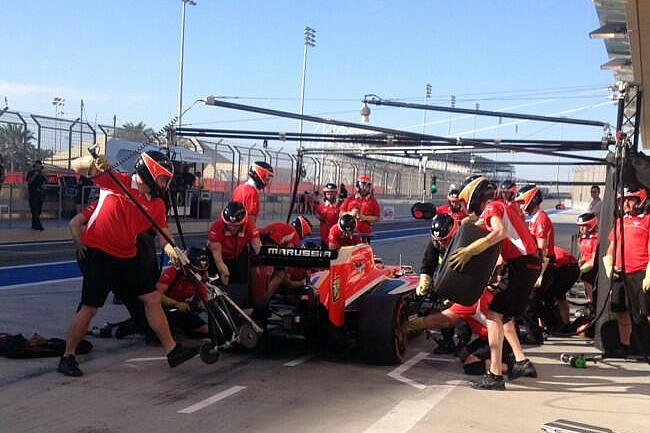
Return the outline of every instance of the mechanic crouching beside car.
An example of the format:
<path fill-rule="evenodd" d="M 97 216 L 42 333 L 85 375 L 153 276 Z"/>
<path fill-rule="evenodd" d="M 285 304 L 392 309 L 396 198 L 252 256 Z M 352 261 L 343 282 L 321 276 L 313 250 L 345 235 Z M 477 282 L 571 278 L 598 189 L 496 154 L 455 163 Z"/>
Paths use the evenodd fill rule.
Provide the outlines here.
<path fill-rule="evenodd" d="M 208 248 L 210 252 L 210 275 L 219 274 L 222 284 L 243 284 L 248 282 L 248 245 L 250 244 L 255 254 L 259 253 L 261 245 L 259 232 L 248 218 L 247 211 L 242 203 L 235 201 L 230 201 L 223 210 L 220 218 L 211 225 L 208 236 Z"/>

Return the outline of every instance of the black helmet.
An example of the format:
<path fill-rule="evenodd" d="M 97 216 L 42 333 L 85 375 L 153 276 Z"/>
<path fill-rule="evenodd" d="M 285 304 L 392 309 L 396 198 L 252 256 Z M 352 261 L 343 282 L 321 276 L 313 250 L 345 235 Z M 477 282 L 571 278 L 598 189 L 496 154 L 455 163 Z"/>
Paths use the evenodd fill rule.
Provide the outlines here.
<path fill-rule="evenodd" d="M 135 165 L 135 171 L 142 181 L 150 188 L 152 197 L 161 197 L 165 192 L 173 177 L 174 171 L 173 165 L 167 156 L 158 151 L 143 151 Z M 161 176 L 167 176 L 166 186 L 162 187 L 157 183 L 157 179 Z"/>
<path fill-rule="evenodd" d="M 262 189 L 269 184 L 271 179 L 274 175 L 274 171 L 270 164 L 264 161 L 255 161 L 250 167 L 248 173 L 249 177 L 253 180 L 255 184 L 258 189 Z"/>
<path fill-rule="evenodd" d="M 534 209 L 542 203 L 543 199 L 542 194 L 538 187 L 534 185 L 529 184 L 521 188 L 515 197 L 515 201 L 519 202 L 523 202 L 524 208 L 523 208 L 526 213 L 531 213 L 533 209 Z"/>
<path fill-rule="evenodd" d="M 497 193 L 501 198 L 508 202 L 512 201 L 514 197 L 517 193 L 517 188 L 516 183 L 512 180 L 508 179 L 502 181 L 499 185 Z"/>
<path fill-rule="evenodd" d="M 297 216 L 291 223 L 291 224 L 297 232 L 300 238 L 301 239 L 305 239 L 304 238 L 312 233 L 312 225 L 310 221 L 306 217 L 302 216 Z"/>
<path fill-rule="evenodd" d="M 451 207 L 452 211 L 457 212 L 460 210 L 462 198 L 461 200 L 460 195 L 460 190 L 456 188 L 450 190 L 447 197 L 450 208 Z"/>
<path fill-rule="evenodd" d="M 481 214 L 484 203 L 493 197 L 494 192 L 486 178 L 480 175 L 476 175 L 467 178 L 462 188 L 459 196 L 467 205 L 468 212 L 476 214 L 477 216 Z"/>
<path fill-rule="evenodd" d="M 340 229 L 344 232 L 351 233 L 355 230 L 356 226 L 356 220 L 352 215 L 348 214 L 344 214 L 340 216 L 338 223 Z"/>
<path fill-rule="evenodd" d="M 209 265 L 208 252 L 205 248 L 191 247 L 187 250 L 186 254 L 190 262 L 193 269 L 197 271 L 202 272 L 207 270 Z"/>
<path fill-rule="evenodd" d="M 453 237 L 456 233 L 458 229 L 458 224 L 457 220 L 448 214 L 439 214 L 434 217 L 432 221 L 431 232 L 432 238 L 439 241 L 445 240 Z"/>
<path fill-rule="evenodd" d="M 598 219 L 594 213 L 588 212 L 589 213 L 584 213 L 578 216 L 577 223 L 578 226 L 586 226 L 589 233 L 593 232 L 597 227 Z"/>
<path fill-rule="evenodd" d="M 315 242 L 311 241 L 307 241 L 303 243 L 303 248 L 308 249 L 321 249 L 320 245 Z"/>
<path fill-rule="evenodd" d="M 244 224 L 247 220 L 247 211 L 245 207 L 241 202 L 235 201 L 230 201 L 223 210 L 221 215 L 224 223 L 232 225 L 239 225 Z"/>
<path fill-rule="evenodd" d="M 330 182 L 323 187 L 323 192 L 337 192 L 338 190 L 337 184 Z"/>

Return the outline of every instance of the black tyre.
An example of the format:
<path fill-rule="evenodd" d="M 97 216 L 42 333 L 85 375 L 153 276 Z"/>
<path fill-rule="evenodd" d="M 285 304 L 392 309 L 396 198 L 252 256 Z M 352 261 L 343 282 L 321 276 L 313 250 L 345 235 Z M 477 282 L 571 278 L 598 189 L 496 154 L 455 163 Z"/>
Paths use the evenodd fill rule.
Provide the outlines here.
<path fill-rule="evenodd" d="M 216 363 L 219 357 L 219 353 L 213 344 L 209 343 L 203 343 L 200 348 L 200 357 L 202 361 L 206 364 L 211 364 Z"/>
<path fill-rule="evenodd" d="M 401 363 L 406 349 L 406 333 L 403 326 L 407 319 L 406 307 L 401 297 L 396 295 L 382 294 L 370 294 L 363 299 L 360 306 L 359 321 L 359 341 L 363 358 L 369 363 L 385 365 L 392 365 Z"/>

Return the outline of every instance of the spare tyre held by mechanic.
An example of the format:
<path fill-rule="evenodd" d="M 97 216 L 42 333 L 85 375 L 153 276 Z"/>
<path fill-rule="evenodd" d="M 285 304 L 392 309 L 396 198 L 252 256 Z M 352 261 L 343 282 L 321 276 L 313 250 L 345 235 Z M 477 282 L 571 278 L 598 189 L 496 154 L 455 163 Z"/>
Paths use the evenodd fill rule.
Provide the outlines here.
<path fill-rule="evenodd" d="M 221 281 L 224 285 L 233 284 L 244 284 L 248 282 L 248 245 L 250 244 L 255 254 L 259 253 L 261 247 L 260 234 L 248 217 L 247 210 L 241 202 L 231 201 L 224 208 L 219 219 L 212 223 L 208 236 L 208 248 L 210 252 L 210 274 L 215 276 L 218 272 Z"/>
<path fill-rule="evenodd" d="M 488 337 L 490 348 L 490 370 L 478 381 L 471 383 L 474 389 L 486 389 L 505 390 L 505 381 L 502 375 L 502 350 L 505 332 L 504 325 L 523 312 L 527 304 L 530 291 L 540 272 L 540 262 L 535 241 L 524 223 L 511 207 L 501 200 L 493 200 L 494 193 L 487 179 L 482 176 L 473 176 L 467 179 L 461 191 L 460 197 L 467 203 L 468 213 L 481 217 L 476 225 L 484 225 L 490 233 L 465 247 L 459 248 L 452 253 L 449 259 L 450 266 L 460 272 L 472 257 L 480 254 L 491 246 L 501 243 L 501 260 L 505 267 L 506 273 L 501 279 L 499 292 L 495 294 L 487 316 Z M 517 361 L 513 367 L 512 377 L 518 377 L 529 374 L 534 367 L 527 358 L 520 359 L 523 355 L 516 333 L 510 331 L 508 341 L 514 350 Z"/>
<path fill-rule="evenodd" d="M 372 193 L 372 181 L 369 176 L 361 175 L 356 182 L 356 191 L 355 195 L 346 199 L 342 204 L 340 210 L 340 214 L 349 214 L 357 219 L 357 232 L 364 234 L 371 234 L 373 230 L 372 225 L 380 221 L 381 210 L 378 202 L 374 197 Z"/>

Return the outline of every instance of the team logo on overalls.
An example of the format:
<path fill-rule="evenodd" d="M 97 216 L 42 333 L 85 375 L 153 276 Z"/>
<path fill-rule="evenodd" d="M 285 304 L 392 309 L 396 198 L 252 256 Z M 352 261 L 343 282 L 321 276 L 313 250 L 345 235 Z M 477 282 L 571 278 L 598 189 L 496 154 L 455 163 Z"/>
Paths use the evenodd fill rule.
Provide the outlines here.
<path fill-rule="evenodd" d="M 339 276 L 335 276 L 332 282 L 332 290 L 331 288 L 333 302 L 337 302 L 339 301 L 341 296 L 340 283 L 340 278 Z"/>

